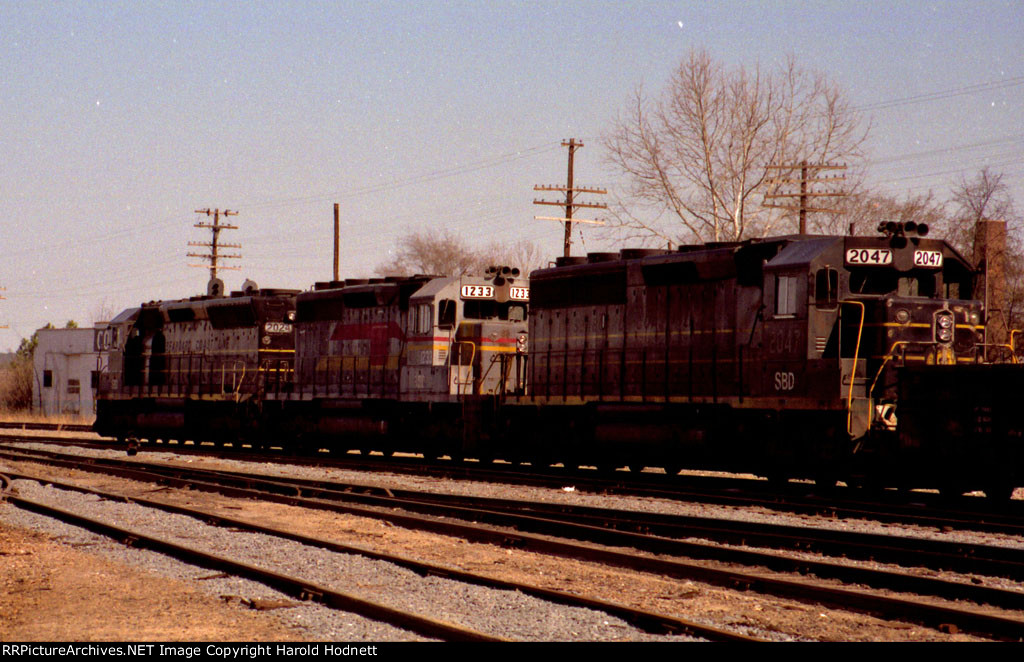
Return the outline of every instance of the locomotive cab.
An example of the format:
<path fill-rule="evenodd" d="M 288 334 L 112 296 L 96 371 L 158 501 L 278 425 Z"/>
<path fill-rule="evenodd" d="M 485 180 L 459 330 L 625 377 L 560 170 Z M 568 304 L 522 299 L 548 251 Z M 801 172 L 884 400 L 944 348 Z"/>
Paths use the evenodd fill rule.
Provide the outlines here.
<path fill-rule="evenodd" d="M 525 370 L 529 289 L 516 267 L 492 267 L 483 275 L 434 280 L 426 285 L 410 299 L 409 341 L 407 367 L 403 372 L 402 391 L 413 399 L 426 398 L 433 399 L 442 394 L 458 397 L 520 393 L 525 390 Z"/>
<path fill-rule="evenodd" d="M 926 239 L 916 232 L 909 236 L 901 229 L 881 237 L 834 237 L 810 238 L 789 244 L 765 266 L 764 311 L 765 391 L 785 395 L 790 405 L 793 399 L 815 395 L 839 403 L 847 411 L 846 432 L 852 439 L 859 439 L 872 428 L 895 430 L 896 368 L 908 365 L 951 365 L 981 362 L 984 325 L 982 304 L 970 300 L 974 272 L 968 263 L 943 241 Z"/>

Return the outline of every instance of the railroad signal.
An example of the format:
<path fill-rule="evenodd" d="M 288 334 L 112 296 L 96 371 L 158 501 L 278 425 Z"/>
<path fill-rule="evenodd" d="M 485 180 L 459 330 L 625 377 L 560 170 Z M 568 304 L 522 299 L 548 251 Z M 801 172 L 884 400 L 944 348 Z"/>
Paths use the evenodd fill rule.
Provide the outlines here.
<path fill-rule="evenodd" d="M 599 220 L 577 219 L 573 217 L 574 210 L 581 208 L 608 209 L 605 203 L 576 202 L 575 197 L 578 193 L 607 194 L 605 189 L 574 187 L 574 154 L 575 150 L 584 146 L 583 142 L 570 139 L 562 142 L 562 146 L 568 147 L 568 169 L 566 186 L 534 186 L 534 191 L 556 191 L 565 193 L 565 202 L 534 199 L 533 204 L 558 206 L 565 208 L 565 217 L 535 216 L 535 220 L 550 220 L 559 221 L 565 223 L 564 246 L 564 256 L 568 258 L 570 254 L 572 222 L 604 225 L 604 221 Z"/>

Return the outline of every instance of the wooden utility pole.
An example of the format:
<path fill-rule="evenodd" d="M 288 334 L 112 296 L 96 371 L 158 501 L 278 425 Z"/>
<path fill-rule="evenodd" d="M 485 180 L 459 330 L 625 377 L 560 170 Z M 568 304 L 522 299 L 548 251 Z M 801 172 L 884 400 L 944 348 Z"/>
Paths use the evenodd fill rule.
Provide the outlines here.
<path fill-rule="evenodd" d="M 983 278 L 976 280 L 974 293 L 959 292 L 962 299 L 971 296 L 984 302 L 986 323 L 985 332 L 986 356 L 988 361 L 1006 360 L 1005 348 L 1016 342 L 1011 333 L 1007 310 L 1006 248 L 1007 226 L 1005 221 L 979 219 L 976 224 L 973 251 L 976 268 L 984 274 Z"/>
<path fill-rule="evenodd" d="M 841 197 L 846 195 L 846 191 L 814 191 L 809 189 L 809 184 L 831 184 L 845 181 L 845 175 L 830 177 L 818 177 L 818 173 L 823 170 L 845 170 L 847 165 L 811 164 L 803 161 L 796 165 L 770 165 L 766 168 L 792 172 L 799 169 L 800 175 L 798 179 L 784 178 L 782 173 L 776 179 L 770 179 L 765 183 L 774 187 L 772 192 L 765 194 L 764 200 L 784 198 L 796 198 L 799 204 L 770 204 L 763 201 L 763 207 L 785 209 L 799 212 L 799 234 L 806 234 L 806 217 L 808 212 L 819 212 L 838 213 L 836 209 L 809 206 L 809 198 L 832 197 Z M 788 184 L 799 184 L 799 192 L 780 192 L 779 187 Z"/>
<path fill-rule="evenodd" d="M 568 147 L 568 160 L 567 183 L 565 187 L 553 186 L 535 186 L 534 191 L 556 191 L 565 193 L 565 202 L 534 199 L 534 204 L 564 206 L 565 210 L 565 217 L 553 217 L 535 216 L 535 219 L 561 221 L 565 224 L 564 243 L 564 257 L 569 257 L 570 253 L 572 225 L 573 221 L 586 223 L 603 224 L 603 221 L 599 221 L 583 219 L 574 219 L 574 210 L 580 208 L 607 209 L 607 205 L 602 203 L 575 202 L 575 196 L 579 193 L 606 194 L 607 190 L 588 188 L 574 188 L 574 154 L 577 149 L 584 146 L 583 142 L 575 139 L 569 139 L 568 141 L 562 140 L 562 146 Z"/>
<path fill-rule="evenodd" d="M 240 267 L 219 265 L 219 260 L 242 258 L 241 254 L 220 254 L 220 248 L 241 248 L 241 244 L 224 244 L 219 242 L 219 234 L 222 230 L 239 229 L 233 225 L 220 223 L 221 214 L 226 217 L 239 215 L 237 211 L 212 209 L 195 210 L 196 213 L 214 217 L 213 223 L 197 222 L 194 227 L 211 229 L 212 240 L 208 243 L 198 242 L 188 242 L 188 246 L 204 246 L 210 248 L 210 252 L 205 254 L 187 253 L 188 257 L 195 257 L 209 260 L 209 266 L 211 282 L 216 281 L 218 269 L 240 269 Z M 192 266 L 206 268 L 205 264 L 191 265 Z"/>
<path fill-rule="evenodd" d="M 339 281 L 339 236 L 340 232 L 339 217 L 339 203 L 334 203 L 334 250 L 333 273 L 333 281 Z"/>

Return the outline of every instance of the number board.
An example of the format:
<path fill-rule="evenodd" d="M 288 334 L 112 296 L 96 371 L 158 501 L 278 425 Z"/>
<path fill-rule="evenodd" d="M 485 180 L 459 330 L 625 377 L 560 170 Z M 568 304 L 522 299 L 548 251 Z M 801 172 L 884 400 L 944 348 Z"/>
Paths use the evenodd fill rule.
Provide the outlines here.
<path fill-rule="evenodd" d="M 509 291 L 511 299 L 519 301 L 529 301 L 529 288 L 525 287 L 511 287 Z"/>
<path fill-rule="evenodd" d="M 893 253 L 891 249 L 882 249 L 855 248 L 851 249 L 847 249 L 845 256 L 847 265 L 887 265 L 892 264 L 893 257 Z"/>
<path fill-rule="evenodd" d="M 490 299 L 494 298 L 494 287 L 489 285 L 463 285 L 461 288 L 461 298 Z"/>
<path fill-rule="evenodd" d="M 292 328 L 291 324 L 280 322 L 268 322 L 265 326 L 265 331 L 268 333 L 277 333 L 275 334 L 291 333 Z"/>
<path fill-rule="evenodd" d="M 915 250 L 914 255 L 914 265 L 921 267 L 941 268 L 943 264 L 943 257 L 941 251 L 927 250 Z"/>

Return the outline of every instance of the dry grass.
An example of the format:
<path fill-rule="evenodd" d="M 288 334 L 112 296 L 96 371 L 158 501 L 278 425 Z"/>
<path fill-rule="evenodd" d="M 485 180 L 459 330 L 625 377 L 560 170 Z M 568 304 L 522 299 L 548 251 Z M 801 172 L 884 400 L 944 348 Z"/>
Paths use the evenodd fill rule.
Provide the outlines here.
<path fill-rule="evenodd" d="M 53 415 L 44 415 L 37 412 L 33 412 L 26 410 L 21 410 L 0 408 L 0 422 L 20 422 L 45 423 L 66 425 L 68 424 L 81 425 L 85 424 L 90 426 L 94 421 L 95 417 L 91 415 L 85 416 L 77 416 L 69 414 Z"/>
<path fill-rule="evenodd" d="M 0 369 L 0 412 L 26 412 L 31 408 L 32 396 L 32 385 L 33 371 L 31 362 L 23 359 L 17 359 Z"/>

